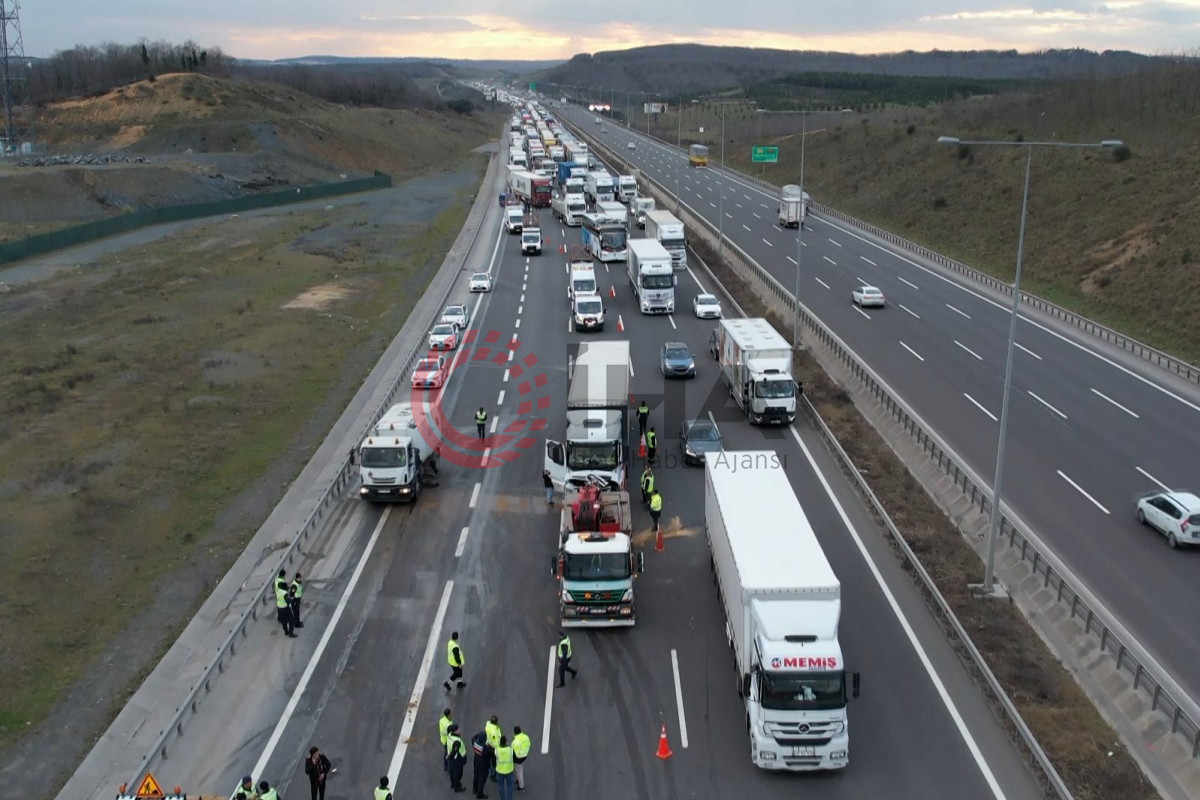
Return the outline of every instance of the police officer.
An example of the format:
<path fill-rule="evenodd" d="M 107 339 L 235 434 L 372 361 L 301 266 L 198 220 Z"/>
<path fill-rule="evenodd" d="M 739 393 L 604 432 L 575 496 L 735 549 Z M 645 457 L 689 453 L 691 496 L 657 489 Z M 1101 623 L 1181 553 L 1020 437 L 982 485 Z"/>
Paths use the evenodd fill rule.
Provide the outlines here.
<path fill-rule="evenodd" d="M 515 726 L 512 742 L 514 761 L 515 788 L 521 791 L 525 790 L 523 767 L 531 748 L 530 737 L 522 731 L 521 726 Z"/>
<path fill-rule="evenodd" d="M 293 616 L 293 623 L 295 628 L 302 628 L 303 624 L 300 620 L 300 608 L 303 589 L 302 580 L 302 576 L 300 572 L 296 572 L 294 577 L 289 587 L 290 597 L 290 605 Z"/>
<path fill-rule="evenodd" d="M 259 800 L 280 800 L 277 791 L 269 785 L 268 781 L 264 780 L 259 783 Z"/>
<path fill-rule="evenodd" d="M 662 498 L 659 492 L 655 488 L 652 492 L 650 500 L 650 513 L 654 529 L 656 533 L 660 530 L 660 518 L 662 507 Z"/>
<path fill-rule="evenodd" d="M 453 723 L 451 716 L 451 709 L 447 708 L 443 711 L 443 715 L 438 721 L 439 738 L 444 752 L 444 772 L 449 770 L 448 762 L 447 737 L 447 733 L 448 729 Z"/>
<path fill-rule="evenodd" d="M 285 571 L 281 570 L 275 585 L 275 592 L 277 608 L 277 617 L 283 628 L 286 637 L 295 638 L 293 614 L 291 608 L 289 590 Z"/>
<path fill-rule="evenodd" d="M 563 630 L 559 630 L 559 641 L 556 649 L 556 653 L 558 661 L 558 680 L 557 687 L 561 687 L 565 686 L 565 676 L 567 672 L 570 672 L 574 681 L 577 671 L 569 665 L 572 655 L 572 648 L 570 640 Z"/>
<path fill-rule="evenodd" d="M 461 649 L 458 644 L 459 633 L 454 631 L 447 643 L 447 660 L 452 670 L 450 678 L 443 683 L 447 692 L 451 691 L 453 682 L 460 689 L 465 687 L 466 683 L 462 679 L 463 675 L 464 657 Z"/>
<path fill-rule="evenodd" d="M 495 771 L 497 776 L 498 792 L 500 800 L 512 800 L 513 794 L 513 773 L 515 768 L 513 747 L 509 745 L 507 737 L 502 735 L 499 741 L 499 745 L 495 751 Z"/>
<path fill-rule="evenodd" d="M 648 462 L 644 465 L 644 470 L 640 480 L 640 484 L 642 496 L 642 502 L 647 503 L 654 489 L 655 478 Z"/>
<path fill-rule="evenodd" d="M 380 778 L 379 786 L 374 789 L 374 800 L 393 800 L 393 796 L 388 786 L 390 781 L 386 775 Z"/>
<path fill-rule="evenodd" d="M 485 436 L 485 428 L 488 416 L 483 407 L 480 407 L 475 415 L 475 422 L 476 422 L 478 438 L 483 439 Z"/>
<path fill-rule="evenodd" d="M 498 748 L 502 735 L 500 727 L 498 723 L 498 716 L 494 715 L 485 724 L 485 733 L 487 738 L 487 742 L 494 752 Z M 489 768 L 489 777 L 494 781 L 496 780 L 495 763 L 495 756 L 493 755 L 492 763 Z"/>
<path fill-rule="evenodd" d="M 452 723 L 447 727 L 446 746 L 446 754 L 451 788 L 457 793 L 464 792 L 465 788 L 462 784 L 462 779 L 466 758 L 466 750 L 464 742 L 458 733 L 459 725 Z"/>
<path fill-rule="evenodd" d="M 484 793 L 489 772 L 494 767 L 494 751 L 488 742 L 488 735 L 486 731 L 479 731 L 471 740 L 473 756 L 473 785 L 472 790 L 477 800 L 485 800 L 489 796 Z"/>
<path fill-rule="evenodd" d="M 647 431 L 645 435 L 647 452 L 647 463 L 652 463 L 655 458 L 657 447 L 657 436 L 652 425 Z"/>
<path fill-rule="evenodd" d="M 639 426 L 639 438 L 644 437 L 646 432 L 649 413 L 648 406 L 644 400 L 639 402 L 636 413 Z"/>

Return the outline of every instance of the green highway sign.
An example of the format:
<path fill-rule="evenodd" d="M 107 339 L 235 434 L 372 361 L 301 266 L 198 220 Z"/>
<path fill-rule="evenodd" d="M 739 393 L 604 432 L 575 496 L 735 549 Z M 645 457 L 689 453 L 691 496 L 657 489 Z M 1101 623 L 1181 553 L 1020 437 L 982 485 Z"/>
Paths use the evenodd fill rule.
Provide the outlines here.
<path fill-rule="evenodd" d="M 778 147 L 752 146 L 752 163 L 777 163 L 778 159 Z"/>
<path fill-rule="evenodd" d="M 529 91 L 534 92 L 532 91 L 536 91 L 536 83 L 534 82 L 530 82 L 529 85 Z"/>

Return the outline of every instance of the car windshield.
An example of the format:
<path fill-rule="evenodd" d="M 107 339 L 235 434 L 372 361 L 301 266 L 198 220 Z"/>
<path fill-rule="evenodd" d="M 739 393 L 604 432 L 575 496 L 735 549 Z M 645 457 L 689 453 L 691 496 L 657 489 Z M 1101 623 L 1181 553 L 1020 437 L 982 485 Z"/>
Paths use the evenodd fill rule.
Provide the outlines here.
<path fill-rule="evenodd" d="M 710 424 L 698 423 L 693 423 L 688 430 L 687 437 L 688 442 L 702 442 L 707 441 L 714 442 L 719 440 L 719 434 L 716 428 Z"/>
<path fill-rule="evenodd" d="M 701 296 L 697 298 L 697 304 L 703 306 L 708 305 L 717 305 L 718 303 L 717 299 L 712 296 Z"/>
<path fill-rule="evenodd" d="M 677 238 L 661 238 L 660 242 L 663 247 L 668 250 L 682 248 L 685 246 L 685 240 L 681 237 Z"/>
<path fill-rule="evenodd" d="M 578 304 L 578 312 L 582 314 L 598 314 L 601 312 L 602 308 L 600 301 L 593 300 L 591 301 L 583 301 Z"/>
<path fill-rule="evenodd" d="M 465 316 L 465 309 L 460 306 L 449 306 L 444 312 L 443 316 L 452 317 L 460 317 Z"/>
<path fill-rule="evenodd" d="M 362 467 L 385 468 L 403 467 L 406 463 L 406 452 L 404 448 L 396 447 L 364 447 L 361 451 L 360 463 Z"/>
<path fill-rule="evenodd" d="M 757 397 L 766 399 L 789 398 L 793 396 L 794 392 L 794 385 L 792 381 L 784 379 L 778 380 L 768 380 L 757 382 L 755 393 Z"/>
<path fill-rule="evenodd" d="M 437 369 L 438 367 L 437 361 L 433 360 L 421 360 L 416 367 L 417 371 L 432 371 Z"/>
<path fill-rule="evenodd" d="M 432 330 L 432 335 L 437 336 L 448 336 L 454 334 L 454 329 L 452 325 L 448 324 L 438 324 Z"/>
<path fill-rule="evenodd" d="M 568 467 L 572 470 L 598 470 L 609 471 L 615 469 L 618 464 L 617 444 L 612 442 L 598 443 L 580 443 L 571 443 L 568 448 L 567 461 Z"/>
<path fill-rule="evenodd" d="M 532 242 L 537 242 L 540 238 L 540 231 L 525 229 L 522 235 L 523 241 Z"/>
<path fill-rule="evenodd" d="M 667 348 L 665 351 L 665 357 L 669 360 L 687 360 L 691 358 L 690 352 L 685 348 L 679 347 L 681 348 Z"/>
<path fill-rule="evenodd" d="M 593 279 L 574 279 L 573 284 L 575 293 L 591 293 L 596 291 L 596 281 Z"/>
<path fill-rule="evenodd" d="M 625 580 L 630 578 L 632 574 L 629 556 L 623 553 L 600 553 L 578 554 L 565 553 L 563 564 L 563 576 L 565 580 L 592 581 Z"/>
<path fill-rule="evenodd" d="M 843 708 L 846 704 L 843 672 L 790 673 L 772 673 L 759 671 L 759 685 L 761 702 L 764 709 L 779 710 L 825 710 Z"/>
<path fill-rule="evenodd" d="M 641 278 L 643 288 L 650 289 L 667 289 L 673 286 L 673 275 L 646 275 Z"/>
<path fill-rule="evenodd" d="M 477 282 L 486 282 L 489 280 L 489 276 L 484 273 L 477 273 L 473 274 L 471 280 Z"/>

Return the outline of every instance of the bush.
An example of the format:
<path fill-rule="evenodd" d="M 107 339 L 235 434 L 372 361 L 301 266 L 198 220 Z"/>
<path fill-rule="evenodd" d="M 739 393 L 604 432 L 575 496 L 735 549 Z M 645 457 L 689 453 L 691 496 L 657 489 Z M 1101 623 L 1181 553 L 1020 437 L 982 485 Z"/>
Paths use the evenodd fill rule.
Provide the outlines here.
<path fill-rule="evenodd" d="M 933 201 L 933 205 L 934 209 L 939 210 L 947 208 L 948 202 L 945 197 L 935 197 Z"/>
<path fill-rule="evenodd" d="M 459 114 L 470 114 L 473 110 L 473 105 L 468 99 L 456 99 L 448 102 L 447 107 L 451 110 Z"/>
<path fill-rule="evenodd" d="M 971 146 L 964 144 L 959 144 L 957 148 L 957 153 L 959 160 L 967 160 L 971 155 Z"/>
<path fill-rule="evenodd" d="M 1180 259 L 1182 264 L 1186 265 L 1192 263 L 1193 259 L 1192 253 L 1190 249 L 1185 249 L 1181 255 Z"/>
<path fill-rule="evenodd" d="M 1129 147 L 1123 144 L 1113 149 L 1113 159 L 1117 162 L 1124 162 L 1132 157 L 1132 153 Z"/>
<path fill-rule="evenodd" d="M 916 130 L 915 124 L 909 124 L 906 129 L 906 133 L 910 136 L 914 134 Z"/>

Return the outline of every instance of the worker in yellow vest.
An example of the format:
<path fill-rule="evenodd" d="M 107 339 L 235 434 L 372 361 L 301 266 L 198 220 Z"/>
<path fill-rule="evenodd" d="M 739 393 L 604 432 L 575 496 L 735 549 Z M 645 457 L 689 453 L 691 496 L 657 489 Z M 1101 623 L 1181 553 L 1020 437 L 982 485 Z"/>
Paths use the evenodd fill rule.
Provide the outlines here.
<path fill-rule="evenodd" d="M 443 715 L 438 721 L 439 738 L 443 750 L 444 760 L 444 771 L 449 771 L 448 761 L 447 740 L 447 730 L 453 723 L 451 716 L 451 709 L 447 708 L 443 711 Z"/>
<path fill-rule="evenodd" d="M 520 726 L 515 726 L 512 744 L 514 760 L 515 787 L 519 790 L 525 790 L 523 767 L 531 748 L 531 741 L 529 736 L 523 732 Z"/>
<path fill-rule="evenodd" d="M 264 780 L 259 783 L 259 796 L 260 800 L 279 800 L 279 798 L 276 790 L 270 786 L 267 781 Z"/>
<path fill-rule="evenodd" d="M 507 737 L 501 735 L 495 758 L 496 762 L 495 769 L 497 777 L 498 792 L 500 800 L 513 800 L 513 773 L 515 768 L 513 747 L 509 745 Z"/>
<path fill-rule="evenodd" d="M 302 576 L 300 572 L 296 572 L 294 577 L 289 587 L 290 599 L 290 605 L 293 617 L 293 623 L 295 628 L 302 628 L 303 624 L 300 618 L 300 608 L 302 595 L 303 591 Z"/>
<path fill-rule="evenodd" d="M 452 722 L 448 727 L 445 751 L 447 760 L 451 788 L 457 793 L 465 792 L 465 787 L 461 784 L 466 760 L 466 746 L 458 732 L 460 727 Z"/>
<path fill-rule="evenodd" d="M 379 786 L 374 789 L 374 800 L 393 800 L 393 796 L 389 788 L 389 780 L 387 776 L 382 776 L 380 780 Z"/>
<path fill-rule="evenodd" d="M 655 488 L 652 492 L 650 500 L 650 513 L 655 533 L 660 530 L 660 518 L 662 507 L 662 498 L 659 492 Z"/>
<path fill-rule="evenodd" d="M 482 440 L 485 436 L 485 427 L 487 422 L 488 416 L 483 407 L 480 407 L 478 411 L 475 414 L 475 422 L 476 422 L 478 438 Z"/>
<path fill-rule="evenodd" d="M 459 633 L 454 631 L 447 643 L 447 660 L 452 670 L 450 678 L 444 682 L 444 687 L 447 692 L 452 690 L 452 681 L 460 689 L 465 687 L 466 683 L 462 679 L 465 660 L 461 648 L 458 643 Z"/>
<path fill-rule="evenodd" d="M 640 480 L 640 484 L 642 495 L 642 502 L 647 503 L 654 489 L 655 479 L 649 463 L 644 464 L 644 470 Z"/>
<path fill-rule="evenodd" d="M 500 727 L 498 723 L 498 716 L 493 715 L 485 725 L 485 732 L 487 743 L 494 751 L 498 748 L 500 740 L 502 736 Z M 495 759 L 489 766 L 489 777 L 492 781 L 496 781 Z"/>
<path fill-rule="evenodd" d="M 294 629 L 294 619 L 292 614 L 290 592 L 285 571 L 281 570 L 279 576 L 274 585 L 277 608 L 277 618 L 283 628 L 285 636 L 291 638 L 297 638 Z"/>
<path fill-rule="evenodd" d="M 646 459 L 647 463 L 653 463 L 655 459 L 657 448 L 657 435 L 652 425 L 647 431 L 645 435 L 645 441 L 647 450 Z"/>

